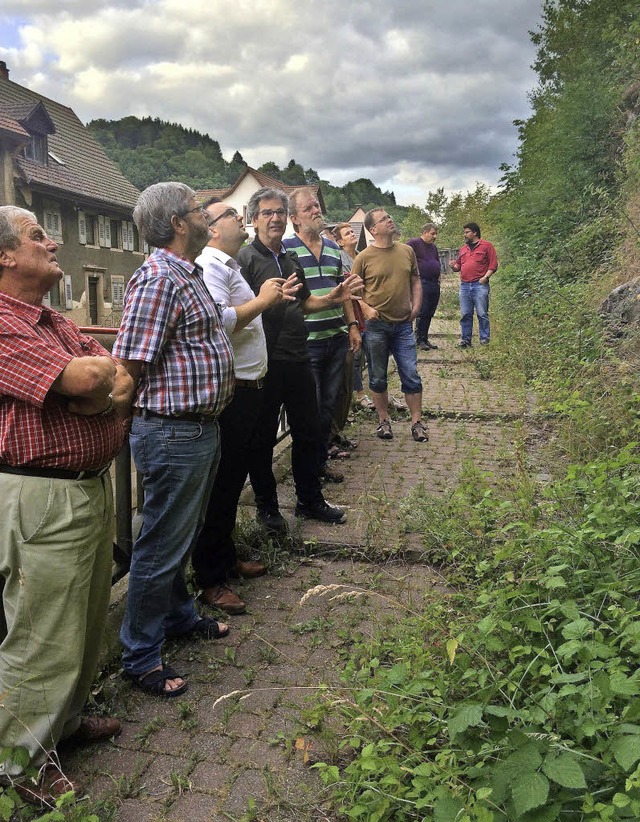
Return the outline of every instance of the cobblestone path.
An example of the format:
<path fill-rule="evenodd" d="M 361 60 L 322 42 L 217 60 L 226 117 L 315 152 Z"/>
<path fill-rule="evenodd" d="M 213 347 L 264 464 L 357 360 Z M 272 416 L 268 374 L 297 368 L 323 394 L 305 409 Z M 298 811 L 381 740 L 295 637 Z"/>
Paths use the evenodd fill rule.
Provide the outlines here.
<path fill-rule="evenodd" d="M 507 389 L 492 369 L 489 351 L 457 349 L 457 321 L 435 320 L 432 339 L 440 348 L 419 355 L 430 440 L 422 445 L 411 440 L 409 419 L 400 411 L 393 412 L 394 440 L 381 442 L 375 435 L 375 420 L 368 412 L 359 412 L 345 433 L 360 442 L 350 459 L 338 463 L 346 478 L 342 484 L 326 486 L 326 498 L 348 509 L 349 523 L 334 527 L 294 522 L 291 480 L 284 476 L 280 502 L 307 551 L 278 566 L 274 575 L 243 583 L 238 589 L 249 606 L 248 614 L 228 618 L 233 630 L 227 640 L 168 645 L 166 659 L 189 678 L 190 689 L 182 698 L 164 701 L 147 697 L 123 682 L 116 667 L 99 682 L 96 698 L 103 710 L 121 717 L 126 728 L 116 742 L 66 754 L 62 761 L 66 772 L 83 783 L 92 802 L 108 799 L 118 807 L 114 815 L 102 817 L 122 822 L 260 820 L 271 822 L 314 822 L 334 819 L 317 773 L 308 766 L 315 758 L 336 757 L 339 732 L 313 736 L 305 725 L 305 700 L 324 685 L 340 686 L 341 659 L 350 637 L 382 630 L 388 621 L 401 619 L 407 607 L 419 608 L 425 597 L 439 596 L 444 582 L 431 568 L 420 562 L 420 534 L 403 534 L 401 506 L 415 487 L 431 494 L 446 494 L 467 464 L 501 476 L 517 467 L 525 436 L 526 397 L 513 388 Z M 370 592 L 357 600 L 334 597 L 353 587 Z M 310 589 L 327 585 L 344 586 L 300 601 Z M 378 565 L 364 560 L 373 552 L 390 556 Z M 243 516 L 253 519 L 248 497 Z M 401 396 L 396 379 L 390 393 Z M 287 452 L 280 457 L 285 470 Z"/>

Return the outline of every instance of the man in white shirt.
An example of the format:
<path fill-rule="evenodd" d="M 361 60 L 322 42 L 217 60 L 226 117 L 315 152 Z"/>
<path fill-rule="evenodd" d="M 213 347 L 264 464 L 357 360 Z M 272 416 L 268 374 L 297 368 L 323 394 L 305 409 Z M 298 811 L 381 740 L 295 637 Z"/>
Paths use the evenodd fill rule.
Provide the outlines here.
<path fill-rule="evenodd" d="M 270 279 L 265 282 L 256 297 L 240 272 L 240 267 L 234 258 L 249 235 L 244 228 L 241 215 L 233 208 L 213 198 L 204 204 L 208 215 L 211 239 L 196 261 L 203 268 L 205 285 L 222 311 L 224 327 L 233 344 L 236 378 L 234 399 L 219 417 L 221 440 L 221 456 L 203 527 L 192 555 L 192 562 L 198 587 L 202 589 L 202 600 L 232 615 L 243 613 L 247 606 L 229 586 L 229 579 L 234 576 L 257 577 L 267 572 L 264 564 L 238 560 L 233 535 L 239 498 L 248 474 L 252 435 L 260 419 L 263 397 L 262 382 L 267 370 L 267 349 L 260 313 L 282 300 L 291 300 L 300 286 L 296 277 Z"/>

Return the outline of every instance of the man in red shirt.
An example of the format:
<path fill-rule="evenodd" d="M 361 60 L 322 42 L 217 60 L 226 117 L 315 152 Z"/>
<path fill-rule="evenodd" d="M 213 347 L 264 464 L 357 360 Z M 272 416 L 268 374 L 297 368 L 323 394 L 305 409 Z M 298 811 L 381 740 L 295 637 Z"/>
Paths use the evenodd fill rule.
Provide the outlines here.
<path fill-rule="evenodd" d="M 124 441 L 123 420 L 131 403 L 132 379 L 95 340 L 81 334 L 76 325 L 41 303 L 63 275 L 56 259 L 57 244 L 47 236 L 31 212 L 12 206 L 0 207 L 0 496 L 0 585 L 4 610 L 0 616 L 0 744 L 7 758 L 0 763 L 0 782 L 13 785 L 23 799 L 35 804 L 53 807 L 60 794 L 79 789 L 61 773 L 54 750 L 60 740 L 70 737 L 91 742 L 117 735 L 121 728 L 117 719 L 79 716 L 95 675 L 110 596 L 113 512 L 109 465 Z M 33 773 L 24 775 L 21 756 L 6 755 L 6 750 L 24 749 Z"/>
<path fill-rule="evenodd" d="M 490 344 L 490 326 L 488 313 L 489 301 L 489 280 L 498 268 L 498 259 L 495 249 L 491 243 L 481 239 L 481 229 L 477 223 L 469 222 L 463 227 L 465 239 L 465 243 L 460 250 L 457 259 L 448 263 L 453 270 L 460 273 L 460 284 L 461 338 L 459 346 L 463 348 L 470 347 L 473 328 L 473 313 L 475 308 L 478 320 L 480 344 Z"/>

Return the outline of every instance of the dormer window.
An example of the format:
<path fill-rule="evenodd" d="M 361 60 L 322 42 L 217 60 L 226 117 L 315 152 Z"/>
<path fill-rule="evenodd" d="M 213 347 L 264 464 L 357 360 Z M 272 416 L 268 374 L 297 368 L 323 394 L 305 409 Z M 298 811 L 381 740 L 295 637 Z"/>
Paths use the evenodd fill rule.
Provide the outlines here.
<path fill-rule="evenodd" d="M 47 135 L 32 134 L 28 144 L 23 150 L 25 158 L 32 160 L 43 165 L 48 165 L 48 154 Z"/>

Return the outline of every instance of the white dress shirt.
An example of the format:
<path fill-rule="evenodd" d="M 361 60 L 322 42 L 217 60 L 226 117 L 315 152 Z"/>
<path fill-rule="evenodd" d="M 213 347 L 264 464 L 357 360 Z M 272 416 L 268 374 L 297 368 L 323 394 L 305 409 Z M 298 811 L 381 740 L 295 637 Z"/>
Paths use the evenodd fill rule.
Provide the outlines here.
<path fill-rule="evenodd" d="M 224 326 L 233 346 L 235 361 L 235 374 L 238 379 L 256 380 L 265 376 L 267 369 L 267 353 L 265 336 L 261 316 L 255 318 L 243 328 L 235 331 L 237 316 L 234 306 L 241 306 L 256 297 L 241 273 L 240 267 L 236 260 L 220 250 L 206 245 L 196 261 L 203 269 L 205 283 L 214 300 L 221 307 Z"/>

